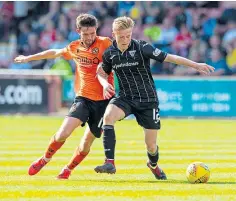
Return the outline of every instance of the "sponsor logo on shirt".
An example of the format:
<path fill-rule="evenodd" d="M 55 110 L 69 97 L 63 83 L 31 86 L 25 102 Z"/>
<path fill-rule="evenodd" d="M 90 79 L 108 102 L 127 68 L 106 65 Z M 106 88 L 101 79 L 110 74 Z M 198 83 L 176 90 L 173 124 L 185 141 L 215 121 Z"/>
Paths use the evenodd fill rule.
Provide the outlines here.
<path fill-rule="evenodd" d="M 139 62 L 128 62 L 124 63 L 118 64 L 113 65 L 113 68 L 116 69 L 124 67 L 128 67 L 135 66 L 139 65 Z"/>
<path fill-rule="evenodd" d="M 159 54 L 160 56 L 161 51 L 161 49 L 160 51 L 157 47 L 153 52 L 153 55 L 157 57 Z"/>
<path fill-rule="evenodd" d="M 86 65 L 99 64 L 99 62 L 100 62 L 98 58 L 96 57 L 92 59 L 90 59 L 86 57 L 79 56 L 78 55 L 77 60 L 81 65 L 85 65 L 86 67 Z"/>

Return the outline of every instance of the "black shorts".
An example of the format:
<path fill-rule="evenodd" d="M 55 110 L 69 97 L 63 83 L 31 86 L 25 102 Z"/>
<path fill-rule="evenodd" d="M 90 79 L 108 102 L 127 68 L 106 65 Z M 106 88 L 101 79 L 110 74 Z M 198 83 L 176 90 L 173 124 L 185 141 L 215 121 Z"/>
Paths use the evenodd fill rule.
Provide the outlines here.
<path fill-rule="evenodd" d="M 73 103 L 69 111 L 69 114 L 66 116 L 77 118 L 79 119 L 84 123 L 80 126 L 84 126 L 86 122 L 87 122 L 91 131 L 95 137 L 100 138 L 101 136 L 102 130 L 103 116 L 106 108 L 110 100 L 95 101 L 82 97 L 79 96 L 75 98 Z"/>
<path fill-rule="evenodd" d="M 146 129 L 160 129 L 161 125 L 160 123 L 159 110 L 159 103 L 157 102 L 142 102 L 126 99 L 122 97 L 116 97 L 112 99 L 109 104 L 114 104 L 125 112 L 125 117 L 126 117 L 131 114 L 134 114 L 139 125 Z"/>

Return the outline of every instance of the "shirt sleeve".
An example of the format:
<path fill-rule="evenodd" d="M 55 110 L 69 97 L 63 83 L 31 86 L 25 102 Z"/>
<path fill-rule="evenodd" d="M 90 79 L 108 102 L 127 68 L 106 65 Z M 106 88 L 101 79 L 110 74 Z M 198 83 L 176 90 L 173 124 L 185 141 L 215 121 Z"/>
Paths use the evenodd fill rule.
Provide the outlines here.
<path fill-rule="evenodd" d="M 71 48 L 69 44 L 67 47 L 63 48 L 63 50 L 62 57 L 67 60 L 71 60 L 73 58 L 71 54 Z"/>
<path fill-rule="evenodd" d="M 110 74 L 112 70 L 112 65 L 110 57 L 109 59 L 110 55 L 109 54 L 105 52 L 102 57 L 103 61 L 102 66 L 103 70 L 109 75 Z"/>
<path fill-rule="evenodd" d="M 151 59 L 153 59 L 160 62 L 161 64 L 164 61 L 167 55 L 167 53 L 162 51 L 159 49 L 154 47 L 148 43 L 143 41 L 141 44 L 141 49 L 144 56 L 145 57 Z"/>

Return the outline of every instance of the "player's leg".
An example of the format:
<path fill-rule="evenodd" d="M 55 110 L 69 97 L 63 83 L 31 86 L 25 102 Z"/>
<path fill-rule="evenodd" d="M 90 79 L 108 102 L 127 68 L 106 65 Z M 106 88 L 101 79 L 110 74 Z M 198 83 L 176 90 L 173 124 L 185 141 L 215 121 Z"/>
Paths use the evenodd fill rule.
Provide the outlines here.
<path fill-rule="evenodd" d="M 62 179 L 68 179 L 72 170 L 80 163 L 81 163 L 88 154 L 90 150 L 90 148 L 95 138 L 99 138 L 101 137 L 102 129 L 102 123 L 103 117 L 106 107 L 108 104 L 109 100 L 101 101 L 96 101 L 88 100 L 87 103 L 89 110 L 89 117 L 87 122 L 88 124 L 84 135 L 81 141 L 80 145 L 75 152 L 74 155 L 69 163 L 62 171 L 57 178 Z"/>
<path fill-rule="evenodd" d="M 158 103 L 139 103 L 139 106 L 137 111 L 136 109 L 135 115 L 138 123 L 144 128 L 145 138 L 145 144 L 146 144 L 148 160 L 147 165 L 150 169 L 157 179 L 161 179 L 165 180 L 166 176 L 164 172 L 160 169 L 158 165 L 159 155 L 159 149 L 157 145 L 157 135 L 158 131 L 160 128 L 160 121 L 159 114 Z"/>
<path fill-rule="evenodd" d="M 77 166 L 85 159 L 88 154 L 90 150 L 90 148 L 94 141 L 96 137 L 94 136 L 90 130 L 89 126 L 87 126 L 83 137 L 82 138 L 79 147 L 77 147 L 69 163 L 63 168 L 61 172 L 57 177 L 59 179 L 68 179 L 70 175 L 72 170 Z"/>
<path fill-rule="evenodd" d="M 48 159 L 51 159 L 54 154 L 55 154 L 57 150 L 61 148 L 61 146 L 65 143 L 66 139 L 70 136 L 75 129 L 83 123 L 81 120 L 73 117 L 65 117 L 65 118 L 61 126 L 54 136 L 52 138 L 47 149 L 46 150 L 44 157 Z"/>
<path fill-rule="evenodd" d="M 116 140 L 114 126 L 115 122 L 122 119 L 129 114 L 130 114 L 130 107 L 127 103 L 122 100 L 118 98 L 114 98 L 107 107 L 104 115 L 103 122 L 103 129 L 104 133 L 103 140 L 104 150 L 106 159 L 104 164 L 95 168 L 96 173 L 114 173 L 116 172 L 114 159 L 115 159 L 115 150 Z"/>
<path fill-rule="evenodd" d="M 29 175 L 34 175 L 38 173 L 51 159 L 54 154 L 60 149 L 65 142 L 65 141 L 70 135 L 74 130 L 76 128 L 82 124 L 82 122 L 78 119 L 71 117 L 66 117 L 63 122 L 60 128 L 52 138 L 43 156 L 39 159 L 32 163 L 28 171 Z"/>
<path fill-rule="evenodd" d="M 88 154 L 93 143 L 96 138 L 92 133 L 90 130 L 89 126 L 88 125 L 85 131 L 84 135 L 81 140 L 79 147 L 78 146 L 74 154 L 74 155 L 71 160 L 67 165 L 70 170 L 73 170 L 77 165 L 81 163 Z"/>
<path fill-rule="evenodd" d="M 39 159 L 32 163 L 28 171 L 29 175 L 34 175 L 38 173 L 51 159 L 54 154 L 60 149 L 65 142 L 65 141 L 71 134 L 74 130 L 74 129 L 83 124 L 83 122 L 86 122 L 88 117 L 88 111 L 85 104 L 83 99 L 81 98 L 76 98 L 70 110 L 68 115 L 64 120 L 61 126 L 54 136 L 52 137 L 50 142 L 43 156 Z"/>
<path fill-rule="evenodd" d="M 157 179 L 165 180 L 167 179 L 165 174 L 162 169 L 158 166 L 159 154 L 159 149 L 156 142 L 157 138 L 157 130 L 153 129 L 144 129 L 145 136 L 145 140 L 147 151 L 148 160 L 147 165 L 150 169 L 156 178 Z"/>
<path fill-rule="evenodd" d="M 152 166 L 156 166 L 159 158 L 158 147 L 156 142 L 157 138 L 157 130 L 151 129 L 144 129 L 145 138 L 145 142 L 147 151 L 148 159 L 149 157 L 149 162 Z"/>

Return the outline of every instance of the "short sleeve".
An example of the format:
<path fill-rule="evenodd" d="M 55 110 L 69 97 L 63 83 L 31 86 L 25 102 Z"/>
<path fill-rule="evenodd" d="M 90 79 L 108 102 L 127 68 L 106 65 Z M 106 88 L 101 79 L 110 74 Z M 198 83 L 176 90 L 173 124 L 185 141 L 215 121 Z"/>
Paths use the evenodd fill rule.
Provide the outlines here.
<path fill-rule="evenodd" d="M 154 47 L 148 43 L 143 41 L 141 43 L 141 49 L 143 54 L 146 58 L 153 59 L 160 62 L 161 64 L 164 61 L 167 55 L 167 53 L 162 51 L 159 49 Z"/>
<path fill-rule="evenodd" d="M 109 75 L 110 74 L 112 70 L 112 65 L 110 57 L 109 59 L 110 55 L 106 52 L 105 52 L 102 57 L 103 61 L 102 66 L 103 70 Z"/>

